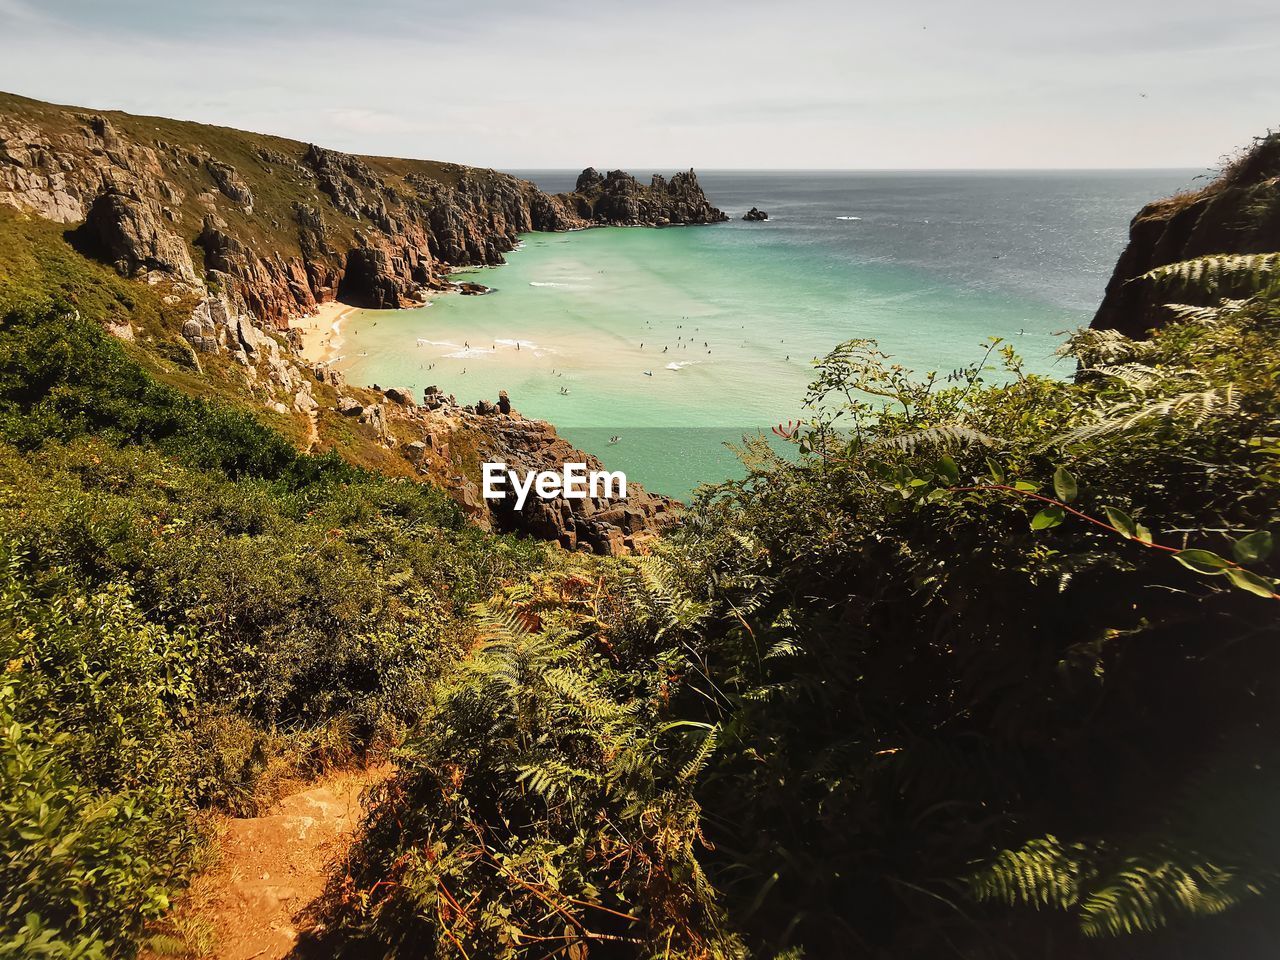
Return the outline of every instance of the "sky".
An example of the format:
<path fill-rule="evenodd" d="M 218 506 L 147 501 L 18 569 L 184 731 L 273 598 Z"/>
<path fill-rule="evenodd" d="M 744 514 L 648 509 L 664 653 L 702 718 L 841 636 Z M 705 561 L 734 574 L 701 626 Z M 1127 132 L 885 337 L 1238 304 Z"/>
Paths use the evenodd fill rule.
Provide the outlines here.
<path fill-rule="evenodd" d="M 1272 0 L 1073 0 L 946 0 L 771 0 L 595 0 L 362 0 L 218 0 L 0 0 L 0 90 L 61 103 L 202 121 L 287 136 L 357 153 L 447 160 L 511 170 L 554 168 L 717 169 L 1206 168 L 1280 122 L 1280 4 Z"/>

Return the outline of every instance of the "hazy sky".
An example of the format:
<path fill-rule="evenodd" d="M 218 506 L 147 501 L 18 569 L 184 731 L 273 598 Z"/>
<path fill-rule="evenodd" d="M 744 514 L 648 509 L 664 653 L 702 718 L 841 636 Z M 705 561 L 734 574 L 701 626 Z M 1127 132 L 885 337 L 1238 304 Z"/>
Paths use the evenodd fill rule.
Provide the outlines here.
<path fill-rule="evenodd" d="M 363 153 L 444 159 L 510 169 L 546 167 L 731 168 L 1202 167 L 1280 122 L 1280 4 L 1274 0 L 1076 0 L 1070 3 L 1029 0 L 855 0 L 584 2 L 561 0 L 362 0 L 214 0 L 0 0 L 0 89 L 64 103 L 192 119 L 275 133 Z"/>

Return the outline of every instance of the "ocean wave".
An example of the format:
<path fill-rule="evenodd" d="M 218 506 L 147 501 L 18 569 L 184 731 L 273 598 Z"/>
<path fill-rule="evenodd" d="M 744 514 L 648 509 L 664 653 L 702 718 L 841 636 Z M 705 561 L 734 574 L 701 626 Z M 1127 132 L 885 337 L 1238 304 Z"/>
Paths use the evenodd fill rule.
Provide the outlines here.
<path fill-rule="evenodd" d="M 690 365 L 702 363 L 702 360 L 691 360 L 689 361 L 677 361 L 669 363 L 666 365 L 665 369 L 676 371 Z"/>
<path fill-rule="evenodd" d="M 542 356 L 546 352 L 555 352 L 553 351 L 548 351 L 535 342 L 530 340 L 522 339 L 503 339 L 499 338 L 493 342 L 499 346 L 513 348 L 518 347 L 522 350 L 533 350 L 535 356 Z"/>
<path fill-rule="evenodd" d="M 837 216 L 835 219 L 843 221 L 860 221 L 864 218 L 857 216 L 853 216 Z"/>
<path fill-rule="evenodd" d="M 568 284 L 559 282 L 543 281 L 530 281 L 529 284 L 532 287 L 565 287 L 570 285 Z"/>
<path fill-rule="evenodd" d="M 444 355 L 446 359 L 468 359 L 492 357 L 495 351 L 489 348 L 471 347 L 461 349 Z"/>

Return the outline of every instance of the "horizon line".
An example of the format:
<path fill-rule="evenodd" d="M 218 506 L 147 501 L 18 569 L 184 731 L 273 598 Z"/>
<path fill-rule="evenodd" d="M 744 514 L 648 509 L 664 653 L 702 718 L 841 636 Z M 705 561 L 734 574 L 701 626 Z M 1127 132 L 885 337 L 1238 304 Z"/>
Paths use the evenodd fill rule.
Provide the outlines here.
<path fill-rule="evenodd" d="M 645 169 L 725 173 L 889 173 L 910 172 L 933 173 L 988 172 L 1159 172 L 1183 173 L 1195 171 L 1208 173 L 1217 170 L 1211 166 L 1156 166 L 1002 167 L 977 166 L 929 167 L 902 166 L 898 167 L 749 167 L 693 166 L 666 164 L 627 164 L 619 167 L 610 166 L 610 169 L 634 170 Z M 500 172 L 549 173 L 581 172 L 586 169 L 575 166 L 541 166 L 517 164 L 487 167 Z"/>

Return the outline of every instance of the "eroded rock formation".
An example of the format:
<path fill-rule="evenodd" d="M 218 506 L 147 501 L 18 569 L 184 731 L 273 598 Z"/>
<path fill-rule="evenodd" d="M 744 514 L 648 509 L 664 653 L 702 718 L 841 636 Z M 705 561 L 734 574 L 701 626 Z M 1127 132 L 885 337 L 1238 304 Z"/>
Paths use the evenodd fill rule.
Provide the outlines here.
<path fill-rule="evenodd" d="M 337 371 L 303 361 L 290 322 L 335 299 L 368 307 L 400 307 L 418 302 L 430 290 L 448 288 L 475 295 L 489 292 L 480 284 L 453 284 L 447 277 L 453 267 L 501 263 L 523 233 L 612 225 L 706 224 L 727 219 L 707 200 L 692 170 L 643 185 L 624 172 L 584 171 L 573 194 L 547 195 L 530 182 L 493 171 L 432 162 L 361 157 L 281 139 L 185 123 L 116 113 L 106 116 L 0 94 L 0 204 L 68 226 L 67 236 L 81 251 L 111 265 L 121 274 L 160 287 L 166 303 L 194 304 L 181 330 L 191 356 L 176 358 L 199 372 L 210 354 L 229 357 L 245 397 L 272 411 L 304 419 L 311 448 L 324 447 L 322 423 L 327 416 L 388 456 L 404 455 L 402 468 L 447 488 L 480 525 L 547 538 L 571 549 L 617 554 L 640 548 L 645 538 L 675 521 L 676 503 L 630 484 L 625 503 L 602 499 L 531 500 L 518 512 L 511 502 L 484 502 L 477 480 L 481 460 L 504 461 L 517 471 L 558 470 L 565 461 L 603 470 L 598 460 L 574 448 L 548 424 L 519 416 L 506 393 L 465 408 L 435 389 L 419 405 L 407 390 L 350 387 Z M 126 323 L 111 332 L 130 338 L 134 330 Z"/>
<path fill-rule="evenodd" d="M 417 470 L 448 490 L 477 523 L 492 529 L 522 533 L 559 543 L 563 548 L 616 556 L 642 549 L 646 539 L 678 522 L 679 502 L 644 490 L 639 484 L 628 482 L 625 501 L 601 497 L 540 499 L 532 494 L 518 511 L 513 492 L 498 500 L 484 500 L 482 490 L 481 463 L 503 463 L 521 475 L 529 472 L 560 471 L 565 463 L 583 463 L 588 471 L 604 470 L 600 461 L 559 437 L 551 423 L 523 417 L 513 408 L 505 390 L 495 402 L 484 399 L 466 407 L 434 386 L 425 389 L 421 406 L 396 387 L 381 392 L 387 402 L 380 404 L 391 434 L 416 437 L 400 447 L 405 457 Z M 355 412 L 338 407 L 349 416 Z"/>
<path fill-rule="evenodd" d="M 1139 279 L 1153 268 L 1214 254 L 1244 254 L 1280 252 L 1280 133 L 1260 141 L 1205 188 L 1148 204 L 1132 219 L 1128 245 L 1121 255 L 1091 327 L 1115 330 L 1137 338 L 1168 320 L 1169 314 L 1162 306 L 1171 299 L 1170 291 Z M 1178 291 L 1177 300 L 1196 299 L 1197 290 Z"/>
<path fill-rule="evenodd" d="M 0 202 L 64 224 L 82 224 L 75 233 L 83 248 L 131 276 L 156 270 L 187 281 L 208 279 L 236 295 L 262 324 L 280 328 L 335 297 L 362 307 L 399 307 L 419 302 L 427 291 L 449 287 L 448 272 L 455 267 L 499 264 L 525 232 L 570 230 L 597 224 L 653 225 L 716 222 L 726 218 L 708 202 L 692 171 L 642 185 L 628 174 L 583 172 L 581 192 L 551 196 L 527 181 L 494 171 L 435 162 L 362 157 L 273 137 L 221 129 L 213 139 L 205 126 L 114 113 L 106 116 L 0 94 Z"/>
<path fill-rule="evenodd" d="M 621 170 L 614 170 L 603 176 L 593 168 L 588 168 L 579 175 L 573 194 L 563 195 L 566 201 L 572 203 L 579 217 L 596 224 L 661 226 L 679 224 L 708 224 L 726 221 L 728 217 L 708 201 L 693 170 L 677 173 L 669 180 L 655 173 L 649 185 L 643 185 L 633 176 Z"/>

